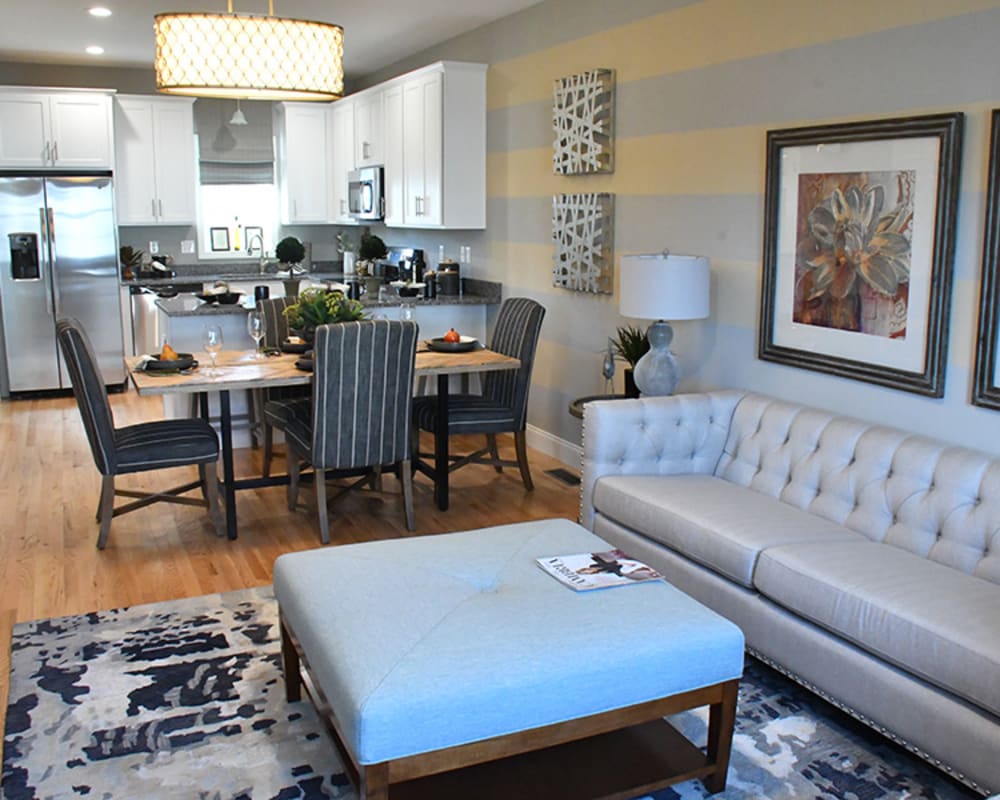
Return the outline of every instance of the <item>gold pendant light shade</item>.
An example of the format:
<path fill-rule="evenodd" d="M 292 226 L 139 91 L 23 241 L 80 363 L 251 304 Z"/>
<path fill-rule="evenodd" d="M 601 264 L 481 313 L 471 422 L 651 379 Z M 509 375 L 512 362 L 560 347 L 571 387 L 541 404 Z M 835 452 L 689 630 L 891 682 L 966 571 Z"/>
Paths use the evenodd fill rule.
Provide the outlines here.
<path fill-rule="evenodd" d="M 257 15 L 196 13 L 169 13 L 155 16 L 155 70 L 158 90 L 165 93 L 206 97 L 235 97 L 259 100 L 309 100 L 326 101 L 338 99 L 343 95 L 343 28 L 333 24 Z"/>

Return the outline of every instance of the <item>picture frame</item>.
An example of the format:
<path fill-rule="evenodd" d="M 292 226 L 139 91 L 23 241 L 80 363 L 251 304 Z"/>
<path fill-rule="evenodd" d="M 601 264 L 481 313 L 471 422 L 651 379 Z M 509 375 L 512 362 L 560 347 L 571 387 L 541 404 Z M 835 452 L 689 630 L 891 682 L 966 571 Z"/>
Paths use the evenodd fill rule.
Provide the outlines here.
<path fill-rule="evenodd" d="M 763 262 L 758 345 L 758 358 L 933 397 L 943 397 L 964 117 L 958 112 L 768 131 L 767 140 Z"/>
<path fill-rule="evenodd" d="M 574 193 L 553 195 L 552 237 L 555 243 L 553 271 L 553 286 L 574 291 L 597 294 L 612 294 L 614 282 L 614 195 L 610 193 Z"/>
<path fill-rule="evenodd" d="M 210 236 L 211 250 L 214 252 L 222 252 L 230 250 L 230 241 L 228 228 L 224 227 L 210 227 Z"/>
<path fill-rule="evenodd" d="M 981 273 L 980 301 L 972 396 L 972 404 L 1000 411 L 1000 364 L 998 364 L 1000 327 L 1000 234 L 1000 109 L 993 109 L 991 117 L 991 128 L 983 257 Z"/>
<path fill-rule="evenodd" d="M 609 174 L 614 172 L 614 132 L 615 70 L 607 68 L 598 68 L 557 79 L 553 82 L 553 174 L 561 175 Z"/>

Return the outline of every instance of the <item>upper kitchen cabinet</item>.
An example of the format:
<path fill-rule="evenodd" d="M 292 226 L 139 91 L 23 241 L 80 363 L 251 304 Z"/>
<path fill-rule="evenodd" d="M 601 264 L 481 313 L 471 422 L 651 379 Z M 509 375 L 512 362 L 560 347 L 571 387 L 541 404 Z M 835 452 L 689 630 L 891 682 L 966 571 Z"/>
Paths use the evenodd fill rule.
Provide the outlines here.
<path fill-rule="evenodd" d="M 115 98 L 116 188 L 118 224 L 123 225 L 190 225 L 196 222 L 196 205 L 195 190 L 197 179 L 192 98 L 132 96 L 119 96 Z"/>
<path fill-rule="evenodd" d="M 372 89 L 358 94 L 352 98 L 354 109 L 354 133 L 355 167 L 378 166 L 384 164 L 383 139 L 384 135 L 383 112 L 383 92 L 379 89 Z"/>
<path fill-rule="evenodd" d="M 355 118 L 356 108 L 353 99 L 343 99 L 334 103 L 330 108 L 331 139 L 330 146 L 330 180 L 333 221 L 338 223 L 353 224 L 354 220 L 349 216 L 348 201 L 348 174 L 356 168 L 355 129 Z"/>
<path fill-rule="evenodd" d="M 384 130 L 386 225 L 395 227 L 481 229 L 486 227 L 486 64 L 441 62 L 400 77 L 384 85 Z"/>
<path fill-rule="evenodd" d="M 333 200 L 330 188 L 330 153 L 328 129 L 332 124 L 329 106 L 325 104 L 286 102 L 274 104 L 277 122 L 279 181 L 282 204 L 282 223 L 287 224 L 305 224 L 328 223 L 333 217 L 330 207 Z"/>
<path fill-rule="evenodd" d="M 58 92 L 31 92 L 2 90 L 0 94 L 0 168 L 21 168 L 53 171 L 62 169 L 83 170 L 111 170 L 113 157 L 112 116 L 111 96 L 106 93 L 84 90 L 70 90 Z"/>

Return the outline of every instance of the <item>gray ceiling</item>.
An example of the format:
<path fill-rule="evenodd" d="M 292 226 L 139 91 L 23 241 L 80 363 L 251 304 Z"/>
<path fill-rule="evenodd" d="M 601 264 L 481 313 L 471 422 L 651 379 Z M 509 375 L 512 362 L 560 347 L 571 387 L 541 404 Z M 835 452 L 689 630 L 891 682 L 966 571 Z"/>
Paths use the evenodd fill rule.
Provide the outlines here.
<path fill-rule="evenodd" d="M 154 50 L 152 28 L 154 14 L 179 11 L 226 12 L 226 0 L 5 0 L 0 27 L 0 61 L 151 67 Z M 540 0 L 364 0 L 360 2 L 332 2 L 328 0 L 274 0 L 274 15 L 336 23 L 345 29 L 345 74 L 356 79 L 446 40 L 533 5 Z M 267 14 L 269 0 L 233 0 L 234 12 Z M 113 10 L 111 18 L 99 19 L 87 14 L 87 8 L 100 4 Z M 87 45 L 101 45 L 106 54 L 96 57 L 85 54 Z"/>

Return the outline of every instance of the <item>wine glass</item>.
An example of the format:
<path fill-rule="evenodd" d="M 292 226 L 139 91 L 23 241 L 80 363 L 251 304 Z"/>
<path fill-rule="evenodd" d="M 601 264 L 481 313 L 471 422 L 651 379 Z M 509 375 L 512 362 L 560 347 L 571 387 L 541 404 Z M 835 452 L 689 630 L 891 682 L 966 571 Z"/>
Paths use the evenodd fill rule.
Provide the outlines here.
<path fill-rule="evenodd" d="M 265 335 L 266 327 L 266 321 L 263 312 L 258 310 L 252 310 L 248 312 L 247 321 L 247 329 L 249 334 L 255 341 L 256 346 L 255 353 L 255 358 L 259 359 L 264 357 L 261 351 L 261 341 Z"/>
<path fill-rule="evenodd" d="M 217 375 L 216 362 L 217 355 L 223 346 L 223 334 L 221 326 L 217 324 L 210 324 L 203 327 L 202 337 L 202 341 L 205 351 L 209 353 L 211 360 L 210 375 Z"/>

